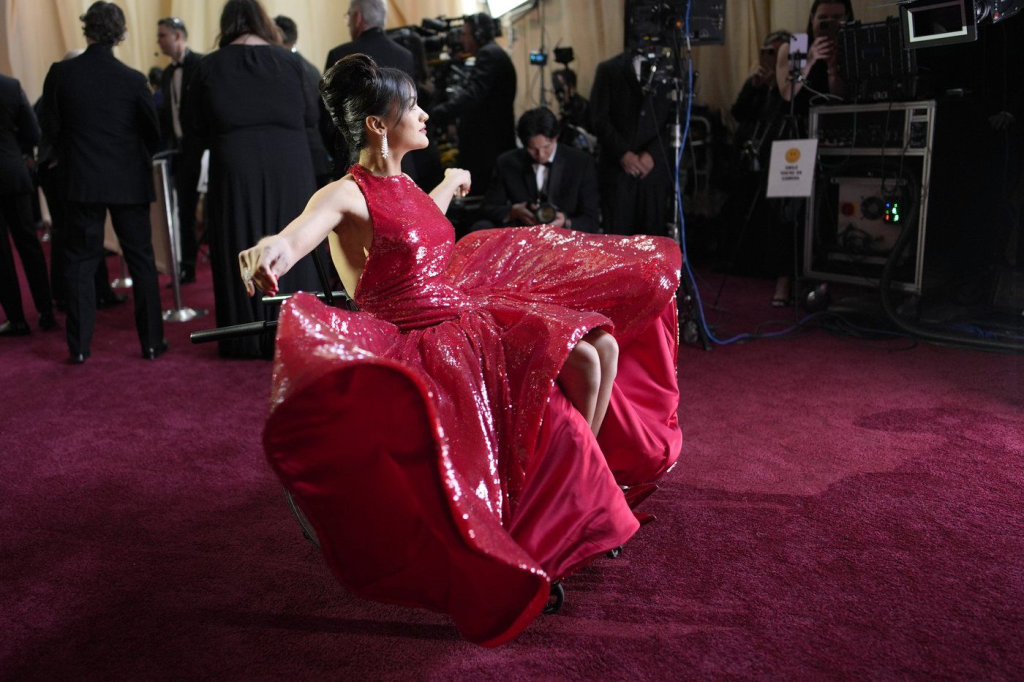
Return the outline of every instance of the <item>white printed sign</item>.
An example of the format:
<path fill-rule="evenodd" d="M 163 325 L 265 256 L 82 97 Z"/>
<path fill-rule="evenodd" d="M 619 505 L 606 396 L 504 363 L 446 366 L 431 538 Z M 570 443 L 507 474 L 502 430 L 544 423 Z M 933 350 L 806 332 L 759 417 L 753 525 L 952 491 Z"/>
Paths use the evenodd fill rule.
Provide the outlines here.
<path fill-rule="evenodd" d="M 817 138 L 807 140 L 781 140 L 773 143 L 770 164 L 767 197 L 810 197 L 812 192 L 818 142 Z"/>

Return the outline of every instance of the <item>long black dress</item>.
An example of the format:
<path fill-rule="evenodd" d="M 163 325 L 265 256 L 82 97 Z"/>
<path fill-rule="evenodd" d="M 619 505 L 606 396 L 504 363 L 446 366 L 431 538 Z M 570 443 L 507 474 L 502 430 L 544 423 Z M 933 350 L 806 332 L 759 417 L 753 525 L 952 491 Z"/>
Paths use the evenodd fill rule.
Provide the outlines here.
<path fill-rule="evenodd" d="M 195 131 L 205 138 L 211 152 L 207 201 L 207 224 L 213 273 L 217 326 L 223 326 L 276 318 L 277 310 L 265 310 L 258 297 L 249 298 L 241 281 L 237 253 L 255 244 L 261 238 L 278 232 L 299 215 L 316 188 L 306 128 L 316 124 L 316 92 L 307 87 L 300 57 L 276 45 L 228 45 L 204 57 L 190 83 L 188 102 Z M 220 354 L 229 357 L 269 357 L 272 352 L 272 336 L 220 341 Z M 279 282 L 281 294 L 319 289 L 314 267 L 309 259 L 303 259 Z"/>

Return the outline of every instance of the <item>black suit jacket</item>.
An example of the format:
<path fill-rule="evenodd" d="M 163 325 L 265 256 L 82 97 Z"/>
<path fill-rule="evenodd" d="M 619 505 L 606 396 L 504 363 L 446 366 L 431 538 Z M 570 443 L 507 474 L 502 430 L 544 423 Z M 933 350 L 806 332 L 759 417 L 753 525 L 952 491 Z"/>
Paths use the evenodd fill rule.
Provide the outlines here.
<path fill-rule="evenodd" d="M 203 147 L 202 141 L 195 136 L 193 126 L 189 123 L 190 109 L 187 105 L 188 86 L 197 67 L 204 55 L 189 50 L 184 57 L 180 67 L 183 71 L 181 94 L 181 101 L 179 105 L 179 118 L 183 136 L 180 142 L 180 150 L 189 152 L 201 154 Z M 161 89 L 163 95 L 159 112 L 160 129 L 168 138 L 173 139 L 174 134 L 172 112 L 172 101 L 171 88 L 172 80 L 175 69 L 169 67 L 162 72 Z"/>
<path fill-rule="evenodd" d="M 79 57 L 53 64 L 44 82 L 42 126 L 55 146 L 59 163 L 65 168 L 69 201 L 88 203 L 119 204 L 148 203 L 154 201 L 151 156 L 159 144 L 159 125 L 154 101 L 145 76 L 118 61 L 110 48 L 93 44 Z"/>
<path fill-rule="evenodd" d="M 338 46 L 330 50 L 325 67 L 325 71 L 345 56 L 359 53 L 367 55 L 374 59 L 378 66 L 401 69 L 411 77 L 415 78 L 415 71 L 414 60 L 411 52 L 388 37 L 381 28 L 370 28 L 365 31 L 355 40 Z"/>
<path fill-rule="evenodd" d="M 330 50 L 325 67 L 325 72 L 342 58 L 354 54 L 365 54 L 371 57 L 378 66 L 400 69 L 415 80 L 415 68 L 413 56 L 411 52 L 388 37 L 381 28 L 370 28 L 365 31 L 355 40 L 338 46 Z M 335 169 L 339 175 L 347 172 L 349 151 L 320 98 L 320 119 L 319 124 L 324 145 L 335 157 Z"/>
<path fill-rule="evenodd" d="M 590 97 L 590 118 L 601 147 L 599 165 L 602 175 L 621 173 L 620 159 L 628 151 L 650 153 L 655 163 L 655 170 L 659 175 L 669 171 L 659 137 L 668 122 L 670 113 L 668 98 L 663 94 L 648 95 L 644 93 L 636 77 L 630 53 L 623 53 L 598 65 Z"/>
<path fill-rule="evenodd" d="M 547 187 L 548 200 L 569 218 L 572 229 L 588 232 L 597 232 L 600 218 L 600 206 L 596 174 L 593 159 L 589 154 L 559 143 L 550 172 Z M 489 220 L 498 225 L 511 225 L 505 220 L 513 204 L 522 202 L 537 203 L 539 196 L 533 162 L 525 149 L 516 149 L 502 154 L 498 157 L 483 203 L 482 213 Z"/>
<path fill-rule="evenodd" d="M 515 124 L 514 103 L 517 85 L 515 68 L 505 50 L 492 41 L 478 49 L 466 86 L 455 93 L 452 98 L 433 108 L 437 117 L 459 116 L 459 165 L 470 171 L 476 184 L 490 178 L 497 155 L 515 148 Z"/>
<path fill-rule="evenodd" d="M 31 153 L 40 140 L 40 128 L 35 115 L 18 80 L 0 74 L 0 195 L 20 194 L 33 191 L 33 184 L 24 159 L 24 153 Z"/>

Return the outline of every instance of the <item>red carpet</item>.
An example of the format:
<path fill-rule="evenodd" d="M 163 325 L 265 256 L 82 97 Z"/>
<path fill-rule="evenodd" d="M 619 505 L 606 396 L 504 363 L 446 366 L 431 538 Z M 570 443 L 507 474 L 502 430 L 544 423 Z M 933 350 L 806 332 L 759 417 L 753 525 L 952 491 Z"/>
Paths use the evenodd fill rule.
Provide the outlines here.
<path fill-rule="evenodd" d="M 694 678 L 845 679 L 901 678 L 1020 679 L 1024 663 L 1024 368 L 1021 358 L 926 346 L 898 352 L 899 344 L 862 344 L 818 332 L 707 352 L 683 348 L 680 358 L 685 442 L 682 460 L 644 510 L 658 514 L 617 560 L 601 559 L 569 580 L 562 614 L 542 617 L 515 642 L 494 651 L 465 644 L 444 617 L 359 601 L 338 588 L 312 545 L 303 539 L 259 447 L 269 385 L 269 363 L 220 361 L 213 346 L 189 346 L 187 333 L 213 325 L 211 318 L 166 328 L 172 351 L 152 364 L 141 360 L 129 306 L 99 313 L 92 358 L 83 367 L 66 366 L 63 330 L 0 341 L 2 503 L 0 511 L 0 679 L 309 678 L 533 678 L 690 679 Z M 768 317 L 771 283 L 735 280 L 722 301 L 736 312 L 729 326 L 740 330 Z M 185 288 L 186 304 L 212 307 L 209 272 L 201 270 L 199 283 Z"/>

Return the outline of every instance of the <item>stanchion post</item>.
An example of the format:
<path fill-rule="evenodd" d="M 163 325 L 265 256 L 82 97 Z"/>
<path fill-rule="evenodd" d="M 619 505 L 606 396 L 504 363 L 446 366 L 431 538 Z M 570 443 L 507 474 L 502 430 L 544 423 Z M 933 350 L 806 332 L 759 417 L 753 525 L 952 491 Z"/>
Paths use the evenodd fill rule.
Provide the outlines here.
<path fill-rule="evenodd" d="M 171 262 L 172 285 L 174 300 L 174 309 L 163 311 L 163 320 L 167 322 L 186 322 L 207 314 L 206 309 L 195 309 L 183 306 L 181 292 L 179 252 L 172 201 L 173 191 L 168 168 L 168 162 L 166 158 L 154 160 L 154 167 L 158 170 L 163 196 L 164 212 L 167 225 L 167 232 Z"/>

